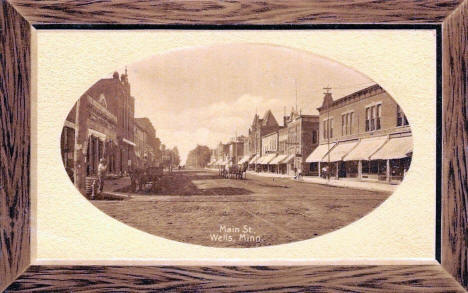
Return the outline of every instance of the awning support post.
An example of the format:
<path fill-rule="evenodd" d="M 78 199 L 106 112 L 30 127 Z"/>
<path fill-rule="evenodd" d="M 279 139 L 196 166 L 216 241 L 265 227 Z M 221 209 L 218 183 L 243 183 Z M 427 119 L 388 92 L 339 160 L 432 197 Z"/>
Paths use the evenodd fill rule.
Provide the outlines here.
<path fill-rule="evenodd" d="M 391 181 L 390 163 L 390 161 L 388 158 L 386 161 L 386 179 L 387 183 L 390 183 Z"/>
<path fill-rule="evenodd" d="M 362 160 L 359 160 L 358 163 L 358 176 L 359 180 L 362 180 Z"/>
<path fill-rule="evenodd" d="M 336 165 L 336 170 L 335 175 L 336 179 L 339 179 L 339 163 L 337 160 Z"/>

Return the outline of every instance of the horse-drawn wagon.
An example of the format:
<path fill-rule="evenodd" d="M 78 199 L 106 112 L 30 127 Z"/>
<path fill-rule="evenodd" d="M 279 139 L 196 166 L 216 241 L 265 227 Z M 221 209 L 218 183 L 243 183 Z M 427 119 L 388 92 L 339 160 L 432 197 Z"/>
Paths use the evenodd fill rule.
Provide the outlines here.
<path fill-rule="evenodd" d="M 164 174 L 163 167 L 148 167 L 144 168 L 138 168 L 130 172 L 131 188 L 133 192 L 142 191 L 146 191 L 150 190 L 154 192 L 157 190 L 158 184 L 159 181 Z M 150 185 L 150 187 L 147 186 Z"/>
<path fill-rule="evenodd" d="M 248 165 L 244 163 L 245 164 L 239 164 L 225 165 L 221 170 L 221 176 L 225 178 L 233 179 L 245 179 L 246 177 L 246 173 Z"/>

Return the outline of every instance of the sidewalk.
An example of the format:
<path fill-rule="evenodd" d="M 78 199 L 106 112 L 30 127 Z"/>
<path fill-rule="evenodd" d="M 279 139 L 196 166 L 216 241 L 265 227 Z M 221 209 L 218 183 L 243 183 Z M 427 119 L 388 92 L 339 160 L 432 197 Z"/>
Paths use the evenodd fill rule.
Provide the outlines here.
<path fill-rule="evenodd" d="M 334 186 L 359 189 L 373 191 L 394 192 L 399 185 L 395 184 L 382 183 L 378 182 L 366 181 L 359 181 L 351 179 L 342 178 L 338 180 L 336 179 L 332 179 L 328 180 L 323 178 L 307 176 L 304 176 L 302 180 L 305 182 Z"/>
<path fill-rule="evenodd" d="M 252 175 L 260 176 L 265 177 L 269 177 L 284 178 L 288 178 L 293 179 L 294 176 L 289 175 L 285 174 L 281 174 L 273 173 L 263 172 L 247 171 L 247 174 Z"/>
<path fill-rule="evenodd" d="M 102 193 L 95 198 L 95 200 L 123 200 L 132 197 L 127 194 L 120 192 L 116 191 L 127 186 L 130 186 L 131 182 L 130 177 L 119 177 L 121 178 L 116 178 L 106 179 L 104 183 L 104 187 Z"/>
<path fill-rule="evenodd" d="M 366 181 L 359 181 L 351 179 L 342 178 L 338 180 L 336 179 L 332 179 L 328 180 L 323 178 L 307 176 L 303 176 L 298 182 L 312 183 L 333 186 L 349 188 L 365 190 L 387 192 L 394 192 L 399 185 L 395 184 L 390 184 L 378 182 Z M 294 176 L 283 174 L 278 174 L 274 173 L 247 171 L 247 174 L 258 176 L 267 177 L 272 177 L 289 178 L 295 181 Z"/>

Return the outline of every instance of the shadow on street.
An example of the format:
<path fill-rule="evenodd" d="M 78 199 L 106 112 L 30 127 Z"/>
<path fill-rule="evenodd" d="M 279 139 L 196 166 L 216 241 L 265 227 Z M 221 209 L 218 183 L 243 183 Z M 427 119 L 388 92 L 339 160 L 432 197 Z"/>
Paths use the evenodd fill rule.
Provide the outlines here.
<path fill-rule="evenodd" d="M 158 181 L 156 189 L 153 191 L 141 191 L 135 192 L 140 194 L 157 195 L 248 195 L 253 193 L 252 191 L 244 188 L 225 186 L 227 187 L 217 187 L 202 189 L 196 186 L 193 181 L 202 180 L 227 180 L 218 175 L 206 174 L 194 171 L 178 171 L 170 174 L 166 174 Z M 121 192 L 130 192 L 134 193 L 131 189 L 130 184 L 114 191 Z"/>

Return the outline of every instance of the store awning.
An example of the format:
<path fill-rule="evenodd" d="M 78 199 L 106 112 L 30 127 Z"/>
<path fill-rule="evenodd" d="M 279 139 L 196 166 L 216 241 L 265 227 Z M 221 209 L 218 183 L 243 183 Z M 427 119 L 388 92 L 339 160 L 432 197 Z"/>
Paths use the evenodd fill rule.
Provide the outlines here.
<path fill-rule="evenodd" d="M 256 164 L 260 156 L 259 155 L 255 155 L 249 162 L 249 164 Z"/>
<path fill-rule="evenodd" d="M 88 129 L 88 136 L 92 136 L 91 135 L 96 137 L 104 141 L 105 141 L 107 137 L 106 134 L 100 132 L 96 130 L 89 128 Z"/>
<path fill-rule="evenodd" d="M 285 159 L 280 162 L 280 164 L 287 164 L 294 160 L 295 156 L 295 154 L 291 154 L 289 155 L 285 158 Z"/>
<path fill-rule="evenodd" d="M 136 146 L 134 142 L 131 141 L 124 138 L 123 137 L 122 141 L 132 146 Z"/>
<path fill-rule="evenodd" d="M 353 149 L 344 157 L 343 161 L 351 161 L 368 160 L 375 153 L 385 144 L 388 139 L 387 135 L 382 137 L 374 138 L 362 139 L 357 146 Z"/>
<path fill-rule="evenodd" d="M 257 164 L 261 164 L 265 165 L 269 163 L 276 155 L 277 154 L 267 154 L 261 157 L 260 158 L 257 162 Z"/>
<path fill-rule="evenodd" d="M 281 164 L 279 163 L 288 157 L 288 155 L 287 155 L 279 155 L 273 159 L 270 163 L 272 165 Z"/>
<path fill-rule="evenodd" d="M 353 140 L 355 141 L 340 142 L 331 150 L 329 154 L 327 154 L 322 158 L 321 162 L 333 162 L 342 161 L 345 156 L 357 145 L 359 141 L 357 140 Z"/>
<path fill-rule="evenodd" d="M 328 152 L 330 150 L 337 144 L 335 143 L 332 143 L 328 144 L 322 144 L 316 147 L 312 153 L 307 157 L 306 162 L 309 163 L 316 162 L 320 162 L 321 160 Z"/>
<path fill-rule="evenodd" d="M 399 159 L 407 157 L 413 150 L 413 143 L 412 136 L 407 136 L 405 137 L 401 137 L 391 138 L 374 154 L 369 158 L 372 160 L 380 160 L 395 159 Z"/>
<path fill-rule="evenodd" d="M 274 154 L 270 154 L 266 155 L 266 158 L 263 164 L 273 164 L 271 163 L 277 156 L 277 155 L 275 152 Z"/>
<path fill-rule="evenodd" d="M 248 156 L 243 156 L 239 162 L 237 163 L 240 164 L 244 164 L 244 163 L 249 161 L 250 157 L 251 156 L 246 155 Z"/>

